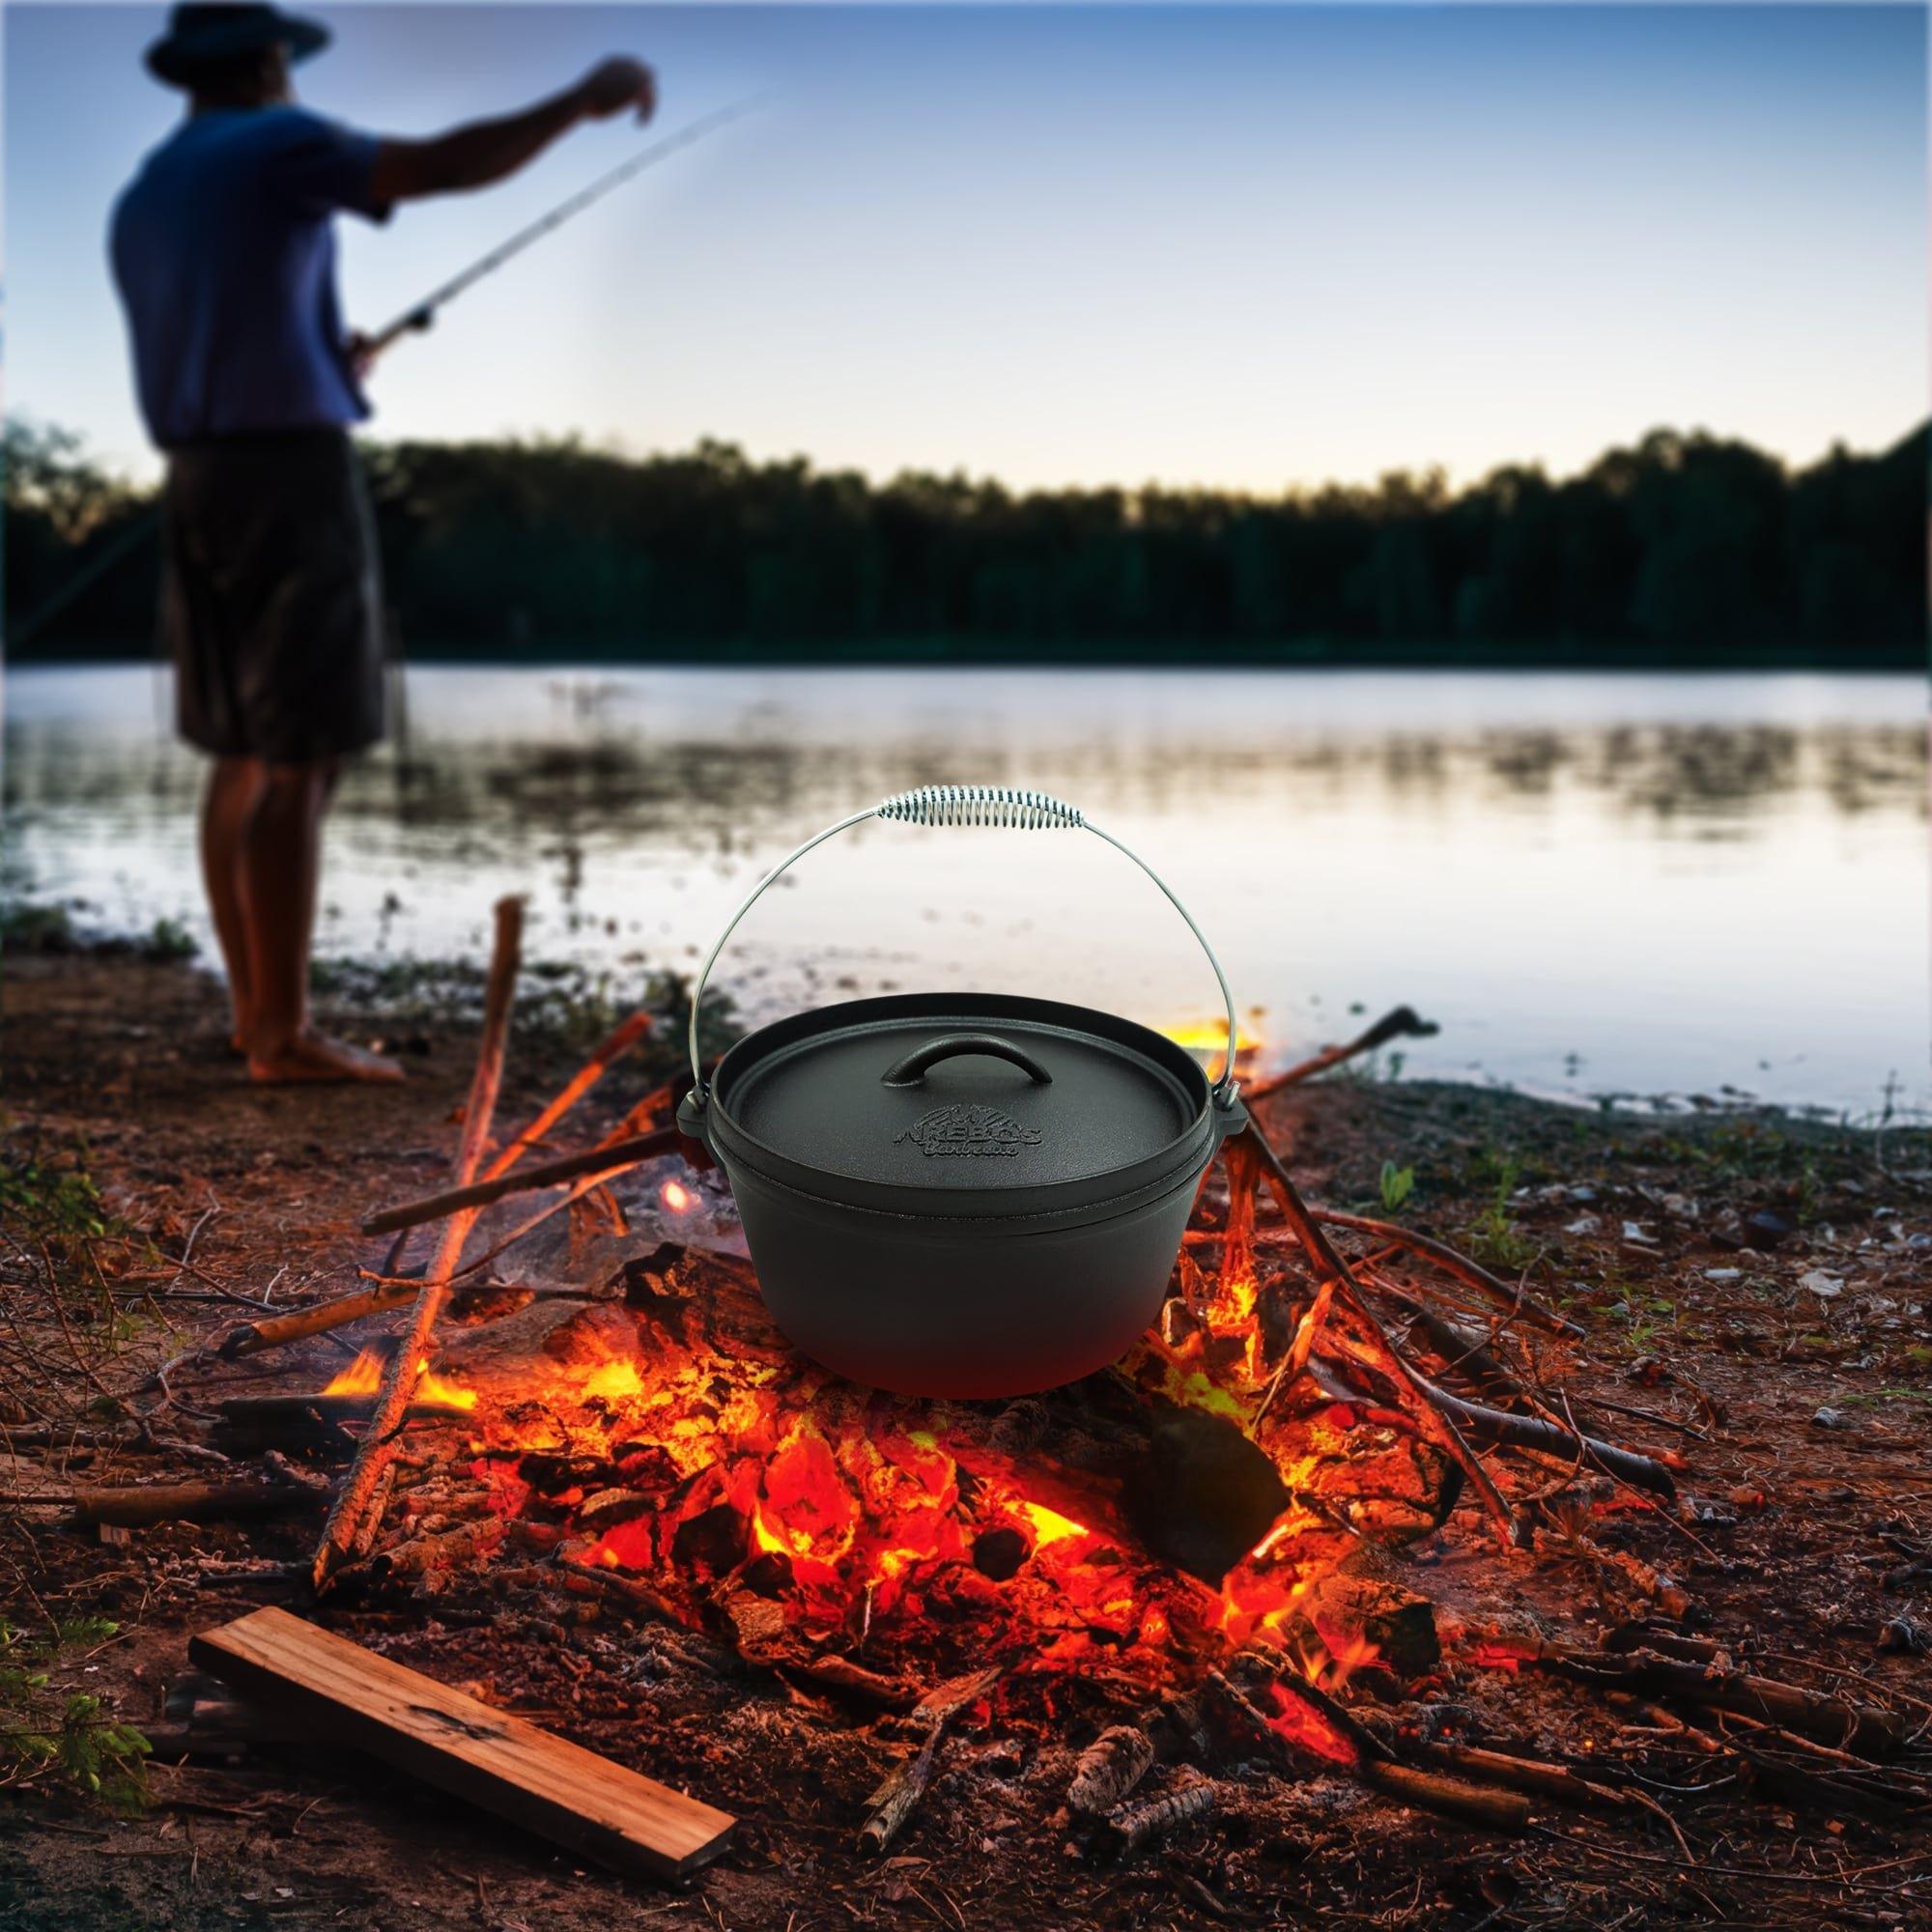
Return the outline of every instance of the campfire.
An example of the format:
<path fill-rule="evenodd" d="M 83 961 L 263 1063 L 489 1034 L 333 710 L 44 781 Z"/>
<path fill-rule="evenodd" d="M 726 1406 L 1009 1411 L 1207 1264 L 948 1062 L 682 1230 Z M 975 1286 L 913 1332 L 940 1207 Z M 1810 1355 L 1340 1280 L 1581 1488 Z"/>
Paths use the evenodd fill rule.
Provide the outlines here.
<path fill-rule="evenodd" d="M 1132 1673 L 1153 1690 L 1186 1682 L 1252 1639 L 1295 1646 L 1318 1674 L 1372 1662 L 1373 1648 L 1307 1614 L 1317 1584 L 1365 1538 L 1399 1542 L 1438 1521 L 1448 1486 L 1443 1459 L 1400 1430 L 1339 1400 L 1277 1406 L 1259 1424 L 1260 1472 L 1238 1453 L 1265 1388 L 1250 1378 L 1253 1285 L 1221 1293 L 1190 1266 L 1202 1301 L 1173 1303 L 1173 1340 L 1151 1336 L 1102 1387 L 1004 1404 L 947 1404 L 890 1396 L 841 1383 L 792 1352 L 764 1316 L 746 1264 L 725 1253 L 668 1243 L 624 1268 L 606 1300 L 553 1328 L 536 1362 L 505 1368 L 477 1388 L 469 1471 L 486 1489 L 495 1524 L 483 1547 L 541 1549 L 562 1563 L 639 1580 L 695 1630 L 724 1621 L 769 1657 L 843 1657 L 877 1671 L 951 1675 L 993 1654 L 1024 1655 L 1032 1668 Z M 1161 1480 L 1161 1448 L 1204 1459 L 1199 1481 Z"/>
<path fill-rule="evenodd" d="M 720 1176 L 672 1124 L 679 1086 L 646 1093 L 592 1149 L 544 1160 L 554 1129 L 650 1022 L 628 1021 L 539 1117 L 488 1157 L 515 945 L 509 919 L 452 1189 L 370 1217 L 396 1240 L 357 1293 L 231 1329 L 213 1354 L 232 1363 L 391 1308 L 412 1312 L 393 1347 L 367 1347 L 320 1389 L 223 1403 L 228 1438 L 277 1452 L 278 1496 L 330 1508 L 306 1585 L 363 1608 L 560 1603 L 625 1619 L 696 1683 L 749 1670 L 901 1752 L 852 1826 L 876 1850 L 906 1829 L 958 1731 L 1065 1747 L 1063 1814 L 1083 1846 L 1128 1850 L 1240 1797 L 1240 1766 L 1295 1781 L 1343 1775 L 1396 1798 L 1492 1829 L 1520 1830 L 1536 1803 L 1628 1810 L 1649 1798 L 1606 1761 L 1553 1761 L 1429 1703 L 1445 1681 L 1536 1670 L 1591 1692 L 1747 1722 L 1765 1732 L 1763 1765 L 1932 1796 L 1908 1758 L 1932 1707 L 1863 1702 L 1741 1670 L 1716 1641 L 1680 1631 L 1681 1586 L 1599 1535 L 1623 1511 L 1674 1512 L 1679 1457 L 1626 1449 L 1598 1431 L 1619 1405 L 1554 1389 L 1577 1331 L 1563 1314 L 1453 1248 L 1395 1222 L 1310 1204 L 1259 1130 L 1231 1138 L 1202 1182 L 1159 1321 L 1114 1367 L 1069 1386 L 1011 1400 L 915 1400 L 841 1381 L 792 1349 L 765 1310 Z M 1400 1553 L 1428 1544 L 1461 1506 L 1507 1561 L 1542 1543 L 1650 1610 L 1611 1645 L 1574 1649 L 1502 1617 L 1445 1613 Z M 1405 1009 L 1278 1079 L 1285 1085 L 1422 1025 Z M 436 1228 L 435 1249 L 412 1266 L 413 1229 Z"/>
<path fill-rule="evenodd" d="M 1513 1323 L 1562 1333 L 1568 1322 L 1467 1259 L 1388 1224 L 1312 1212 L 1258 1133 L 1237 1138 L 1204 1180 L 1160 1321 L 1114 1369 L 1070 1387 L 1009 1401 L 914 1400 L 841 1381 L 792 1350 L 767 1315 L 709 1163 L 668 1126 L 678 1089 L 668 1085 L 636 1104 L 597 1151 L 521 1170 L 502 1157 L 483 1179 L 370 1220 L 401 1236 L 365 1300 L 384 1306 L 417 1290 L 393 1273 L 412 1227 L 441 1220 L 445 1233 L 429 1276 L 462 1321 L 525 1316 L 522 1345 L 471 1350 L 462 1375 L 431 1370 L 426 1322 L 386 1358 L 367 1350 L 320 1393 L 360 1403 L 358 1466 L 383 1460 L 382 1409 L 443 1428 L 434 1474 L 403 1490 L 386 1532 L 380 1500 L 347 1540 L 325 1538 L 324 1581 L 339 1549 L 364 1591 L 398 1585 L 430 1599 L 488 1575 L 618 1596 L 796 1682 L 894 1705 L 909 1684 L 970 1686 L 973 1699 L 1052 1700 L 1056 1682 L 1149 1703 L 1211 1695 L 1260 1745 L 1368 1773 L 1383 1760 L 1333 1695 L 1363 1672 L 1396 1690 L 1435 1665 L 1440 1648 L 1429 1605 L 1363 1570 L 1364 1553 L 1398 1548 L 1440 1527 L 1470 1483 L 1505 1536 L 1518 1520 L 1471 1442 L 1505 1441 L 1668 1495 L 1669 1470 L 1538 1411 L 1493 1352 Z M 563 1252 L 650 1217 L 668 1237 L 586 1289 L 545 1277 L 530 1237 L 566 1211 Z M 509 1195 L 565 1182 L 569 1190 L 457 1267 L 476 1215 Z M 633 1021 L 510 1151 L 531 1149 L 639 1029 Z M 1419 1783 L 1424 1800 L 1483 1811 L 1491 1797 L 1440 1777 Z M 1372 1029 L 1355 1051 L 1422 1026 L 1405 1011 Z M 1435 1376 L 1502 1398 L 1498 1409 L 1449 1393 Z"/>

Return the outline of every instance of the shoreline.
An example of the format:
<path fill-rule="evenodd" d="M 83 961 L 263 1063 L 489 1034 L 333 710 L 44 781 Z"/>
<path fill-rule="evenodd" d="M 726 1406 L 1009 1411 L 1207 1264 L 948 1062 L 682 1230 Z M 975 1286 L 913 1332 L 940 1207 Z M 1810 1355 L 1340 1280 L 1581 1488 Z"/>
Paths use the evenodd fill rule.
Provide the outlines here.
<path fill-rule="evenodd" d="M 1932 676 L 1932 657 L 1923 652 L 1875 650 L 1847 657 L 1776 652 L 1656 660 L 1629 652 L 1567 652 L 1557 645 L 1473 662 L 1458 660 L 1456 645 L 1338 653 L 1214 652 L 1180 639 L 1155 656 L 1057 655 L 1049 642 L 955 640 L 947 646 L 902 652 L 841 652 L 818 642 L 792 652 L 713 644 L 638 653 L 560 639 L 552 646 L 497 653 L 469 642 L 445 646 L 412 643 L 396 653 L 398 668 L 462 670 L 542 670 L 556 675 L 632 670 L 722 674 L 735 672 L 915 672 L 970 677 L 981 674 L 1186 675 L 1191 673 L 1435 675 L 1520 681 L 1524 675 L 1650 678 L 1753 678 L 1787 676 L 1856 679 Z M 119 639 L 42 653 L 30 647 L 7 660 L 7 675 L 51 670 L 164 668 L 165 661 L 151 651 L 133 652 Z"/>
<path fill-rule="evenodd" d="M 1398 1041 L 1395 1070 L 1386 1069 L 1379 1051 L 1337 1070 L 1330 1084 L 1381 1086 L 1498 1096 L 1579 1119 L 1621 1118 L 1648 1122 L 1762 1121 L 1856 1133 L 1932 1124 L 1932 1104 L 1893 1104 L 1889 1094 L 1865 1114 L 1822 1102 L 1767 1100 L 1746 1091 L 1568 1094 L 1488 1077 L 1404 1076 Z M 376 955 L 320 954 L 312 962 L 312 994 L 320 1013 L 404 1037 L 427 1024 L 463 1027 L 480 1018 L 485 974 L 481 960 L 460 956 Z M 162 918 L 146 934 L 75 923 L 76 902 L 0 897 L 0 980 L 21 961 L 117 961 L 180 969 L 200 979 L 217 1000 L 220 972 L 177 921 Z M 554 1041 L 586 1044 L 620 1016 L 593 969 L 575 961 L 526 960 L 516 1008 L 519 1027 Z M 713 985 L 705 997 L 706 1030 L 722 1046 L 740 1033 L 729 985 Z M 643 1003 L 674 1002 L 682 986 L 675 973 L 647 970 L 639 989 Z M 1293 1061 L 1295 1049 L 1283 1044 L 1275 1058 L 1249 1068 L 1248 1081 L 1264 1081 Z"/>

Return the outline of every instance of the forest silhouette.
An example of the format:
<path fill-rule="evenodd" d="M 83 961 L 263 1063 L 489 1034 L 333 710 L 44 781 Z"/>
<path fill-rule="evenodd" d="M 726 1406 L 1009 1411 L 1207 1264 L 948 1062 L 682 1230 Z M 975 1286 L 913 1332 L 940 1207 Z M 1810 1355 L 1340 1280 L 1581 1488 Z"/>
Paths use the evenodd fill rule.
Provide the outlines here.
<path fill-rule="evenodd" d="M 1157 487 L 1011 492 L 994 482 L 908 472 L 884 483 L 793 460 L 757 463 L 724 442 L 637 460 L 570 440 L 365 444 L 392 617 L 407 656 L 477 660 L 1258 664 L 1871 668 L 1923 665 L 1926 651 L 1926 428 L 1879 454 L 1833 453 L 1798 470 L 1743 442 L 1659 429 L 1566 479 L 1509 466 L 1458 492 L 1434 470 L 1267 497 Z M 158 547 L 152 495 L 113 477 L 61 430 L 14 422 L 6 440 L 6 612 L 14 657 L 126 657 L 153 636 Z"/>

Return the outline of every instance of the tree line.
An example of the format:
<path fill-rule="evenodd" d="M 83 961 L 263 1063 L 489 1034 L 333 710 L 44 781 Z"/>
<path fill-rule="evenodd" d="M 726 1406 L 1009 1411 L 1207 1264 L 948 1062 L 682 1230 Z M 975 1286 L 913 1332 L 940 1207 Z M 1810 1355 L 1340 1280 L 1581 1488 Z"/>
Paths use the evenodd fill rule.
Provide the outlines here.
<path fill-rule="evenodd" d="M 882 484 L 797 460 L 757 463 L 725 442 L 638 461 L 570 440 L 368 443 L 365 447 L 392 614 L 406 656 L 821 661 L 1149 662 L 1920 666 L 1926 655 L 1926 428 L 1887 451 L 1832 454 L 1796 470 L 1742 441 L 1659 429 L 1567 479 L 1513 465 L 1455 492 L 1436 470 L 1269 497 L 1162 487 L 1011 492 L 991 481 L 908 472 Z M 15 656 L 128 655 L 151 638 L 158 550 L 150 496 L 104 471 L 63 431 L 14 422 L 5 440 L 6 612 Z"/>

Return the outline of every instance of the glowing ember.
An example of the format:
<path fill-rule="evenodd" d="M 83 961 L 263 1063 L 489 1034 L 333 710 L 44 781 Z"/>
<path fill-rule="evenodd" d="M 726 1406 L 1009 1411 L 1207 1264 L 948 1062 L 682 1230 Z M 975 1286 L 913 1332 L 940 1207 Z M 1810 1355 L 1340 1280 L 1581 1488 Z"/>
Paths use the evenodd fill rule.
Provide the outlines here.
<path fill-rule="evenodd" d="M 642 1389 L 642 1380 L 636 1363 L 627 1359 L 615 1359 L 590 1371 L 583 1381 L 582 1388 L 585 1397 L 611 1401 L 618 1401 L 639 1395 Z"/>
<path fill-rule="evenodd" d="M 365 1349 L 320 1392 L 329 1396 L 373 1397 L 379 1392 L 384 1366 L 384 1354 L 373 1349 Z M 427 1357 L 418 1362 L 418 1377 L 412 1400 L 469 1410 L 477 1406 L 477 1392 L 431 1372 Z"/>
<path fill-rule="evenodd" d="M 1114 1378 L 1129 1412 L 1201 1411 L 1248 1435 L 1273 1463 L 1290 1502 L 1217 1583 L 1201 1581 L 1179 1553 L 1161 1559 L 1161 1529 L 1133 1492 L 1135 1461 L 1094 1460 L 1076 1398 L 1063 1413 L 1055 1397 L 1010 1405 L 925 1402 L 848 1385 L 798 1355 L 774 1329 L 742 1262 L 679 1248 L 646 1274 L 627 1273 L 622 1294 L 577 1313 L 483 1394 L 473 1468 L 499 1518 L 523 1518 L 562 1561 L 643 1577 L 664 1606 L 701 1629 L 741 1613 L 769 1621 L 802 1650 L 843 1650 L 879 1671 L 912 1667 L 935 1679 L 1003 1646 L 1026 1652 L 1030 1669 L 1125 1672 L 1146 1684 L 1190 1684 L 1236 1647 L 1267 1642 L 1327 1688 L 1375 1661 L 1372 1650 L 1317 1629 L 1306 1608 L 1316 1584 L 1368 1534 L 1397 1542 L 1429 1528 L 1447 1463 L 1379 1419 L 1339 1401 L 1277 1402 L 1256 1422 L 1266 1381 L 1252 1375 L 1241 1316 L 1256 1309 L 1257 1287 L 1183 1269 L 1184 1316 L 1136 1345 Z M 1170 1547 L 1184 1551 L 1192 1521 L 1169 1520 Z M 1283 1728 L 1309 1722 L 1299 1706 L 1282 1707 Z"/>
<path fill-rule="evenodd" d="M 1090 1533 L 1086 1526 L 1042 1505 L 1023 1500 L 1016 1509 L 1034 1528 L 1036 1551 L 1064 1540 L 1085 1536 Z"/>
<path fill-rule="evenodd" d="M 693 1191 L 681 1181 L 672 1179 L 665 1181 L 660 1190 L 660 1200 L 665 1209 L 675 1214 L 682 1214 L 690 1211 L 696 1205 L 696 1197 Z"/>

